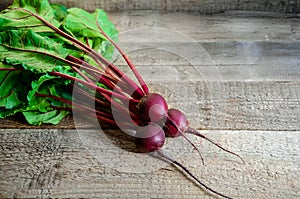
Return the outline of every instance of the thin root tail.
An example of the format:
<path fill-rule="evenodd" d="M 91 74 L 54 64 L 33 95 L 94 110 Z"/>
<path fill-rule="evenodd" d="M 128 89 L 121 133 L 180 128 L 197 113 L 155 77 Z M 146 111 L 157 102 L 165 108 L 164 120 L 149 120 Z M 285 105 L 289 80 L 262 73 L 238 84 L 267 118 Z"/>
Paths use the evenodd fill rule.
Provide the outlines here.
<path fill-rule="evenodd" d="M 202 138 L 213 144 L 218 147 L 224 151 L 233 155 L 237 157 L 241 160 L 244 165 L 245 163 L 245 162 L 240 155 L 237 154 L 223 147 L 219 144 L 215 142 L 198 131 L 194 129 L 189 127 L 185 132 L 186 133 L 192 134 Z"/>
<path fill-rule="evenodd" d="M 228 199 L 233 199 L 233 198 L 223 194 L 211 188 L 207 185 L 205 184 L 190 171 L 183 165 L 175 160 L 172 159 L 166 155 L 161 151 L 157 151 L 157 155 L 162 158 L 166 161 L 167 161 L 171 163 L 177 167 L 177 169 L 181 169 L 186 175 L 192 178 L 196 182 L 207 190 L 221 197 Z"/>

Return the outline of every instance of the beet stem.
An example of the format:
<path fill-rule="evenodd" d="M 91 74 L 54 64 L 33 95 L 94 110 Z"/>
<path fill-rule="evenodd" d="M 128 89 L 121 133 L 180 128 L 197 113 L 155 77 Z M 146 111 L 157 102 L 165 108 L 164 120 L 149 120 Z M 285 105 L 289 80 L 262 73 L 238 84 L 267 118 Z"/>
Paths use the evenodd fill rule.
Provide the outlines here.
<path fill-rule="evenodd" d="M 124 59 L 134 74 L 144 91 L 146 93 L 144 94 L 149 94 L 149 89 L 147 85 L 140 74 L 139 73 L 136 68 L 132 62 L 119 46 L 115 41 L 111 39 L 101 27 L 99 23 L 99 21 L 97 21 L 97 26 L 100 31 L 105 37 L 106 39 L 110 41 L 111 44 L 117 49 Z"/>
<path fill-rule="evenodd" d="M 198 131 L 195 129 L 188 127 L 188 129 L 184 132 L 187 133 L 192 134 L 200 137 L 203 138 L 209 142 L 213 144 L 221 149 L 226 152 L 236 156 L 237 157 L 241 160 L 244 165 L 245 163 L 245 162 L 241 157 L 241 156 L 227 149 L 226 149 L 219 144 L 215 142 L 209 138 L 202 134 Z"/>
<path fill-rule="evenodd" d="M 96 80 L 101 83 L 102 83 L 106 86 L 112 90 L 114 90 L 115 93 L 122 95 L 124 93 L 119 89 L 121 88 L 116 87 L 112 82 L 107 79 L 106 78 L 105 76 L 101 76 L 99 80 Z M 77 68 L 73 66 L 72 65 L 72 69 L 76 72 L 88 82 L 92 84 L 94 84 L 94 82 L 81 71 Z"/>
<path fill-rule="evenodd" d="M 107 111 L 105 112 L 110 112 L 108 111 L 111 103 L 109 101 L 101 99 L 102 98 L 96 98 L 89 93 L 83 89 L 79 87 L 75 87 L 77 88 L 72 91 L 77 93 L 76 97 L 78 98 L 73 99 L 73 101 L 75 101 L 79 99 L 79 98 L 77 97 L 82 97 L 84 98 L 79 100 L 81 100 L 85 102 L 87 98 L 88 99 L 96 101 L 95 102 L 96 107 L 97 105 L 101 107 Z"/>
<path fill-rule="evenodd" d="M 157 151 L 157 154 L 163 158 L 167 160 L 171 163 L 180 168 L 187 174 L 202 186 L 206 189 L 215 194 L 224 198 L 229 199 L 234 199 L 221 193 L 216 191 L 209 187 L 201 181 L 185 167 L 185 166 L 178 162 L 172 159 L 166 155 L 161 151 L 159 151 L 161 150 Z"/>
<path fill-rule="evenodd" d="M 68 111 L 72 111 L 72 108 L 68 107 L 62 107 L 58 106 L 50 105 L 50 107 L 56 110 L 63 110 Z"/>
<path fill-rule="evenodd" d="M 123 95 L 116 93 L 112 92 L 114 91 L 107 90 L 96 85 L 92 83 L 87 82 L 78 78 L 65 74 L 58 72 L 50 72 L 49 74 L 56 76 L 60 76 L 61 77 L 69 80 L 76 81 L 90 88 L 94 89 L 98 92 L 103 95 L 113 96 L 121 100 L 126 100 L 124 101 L 132 100 L 134 102 L 138 103 L 138 101 L 134 99 L 131 99 Z"/>
<path fill-rule="evenodd" d="M 42 22 L 47 26 L 56 32 L 60 35 L 66 38 L 70 41 L 80 49 L 89 54 L 90 53 L 92 53 L 90 48 L 86 45 L 80 41 L 79 41 L 70 35 L 57 28 L 49 22 L 44 19 L 40 16 L 30 11 L 23 8 L 16 8 L 17 10 L 21 10 L 28 13 L 36 18 Z"/>
<path fill-rule="evenodd" d="M 57 60 L 57 61 L 61 61 L 66 63 L 70 65 L 73 65 L 79 68 L 82 67 L 81 65 L 75 62 L 71 61 L 67 59 L 62 58 L 58 56 L 48 53 L 35 50 L 24 49 L 10 46 L 8 45 L 1 45 L 3 46 L 10 49 L 22 51 L 26 52 L 30 52 L 35 53 L 42 54 L 42 55 L 51 57 Z M 102 73 L 99 69 L 94 67 L 95 71 L 94 69 L 93 72 L 98 72 L 96 73 L 102 74 Z M 10 70 L 14 70 L 12 69 L 7 69 Z M 20 70 L 22 69 L 17 69 Z"/>
<path fill-rule="evenodd" d="M 93 70 L 94 66 L 91 65 L 84 61 L 72 56 L 73 55 L 69 55 L 65 58 L 68 60 L 76 63 L 82 65 L 81 68 L 84 70 L 96 80 L 94 81 L 97 81 L 104 84 L 106 86 L 112 90 L 119 92 L 117 93 L 122 93 L 121 89 L 122 89 L 120 85 L 123 85 L 120 83 L 117 84 L 121 84 L 117 87 L 115 83 L 119 81 L 123 81 L 121 79 L 115 76 L 113 78 L 113 74 L 103 73 L 105 72 L 100 72 Z M 77 64 L 76 70 L 74 66 L 72 66 L 73 70 L 78 71 L 80 71 L 78 66 Z M 95 72 L 99 75 L 100 76 L 98 76 L 92 73 Z M 89 81 L 91 83 L 94 83 L 90 81 Z M 85 78 L 87 81 L 88 81 L 87 79 Z"/>
<path fill-rule="evenodd" d="M 97 106 L 98 105 L 103 105 L 103 107 L 107 108 L 112 106 L 116 108 L 120 113 L 121 114 L 125 115 L 125 117 L 129 114 L 134 122 L 137 123 L 137 121 L 139 121 L 136 115 L 130 110 L 125 109 L 124 106 L 120 106 L 122 105 L 116 102 L 109 96 L 105 94 L 103 94 L 103 96 L 106 100 L 107 101 L 102 101 L 98 98 L 95 98 L 95 99 L 87 92 L 80 88 L 76 88 L 75 91 L 76 92 L 81 95 L 82 94 L 86 96 L 84 97 L 87 97 L 92 100 L 95 100 Z M 132 99 L 132 103 L 135 103 L 134 99 L 133 101 Z"/>
<path fill-rule="evenodd" d="M 73 62 L 77 64 L 77 68 L 82 68 L 86 70 L 88 72 L 89 70 L 89 74 L 91 72 L 95 72 L 97 74 L 102 75 L 106 75 L 105 73 L 92 65 L 82 60 L 71 55 L 68 55 L 66 58 L 66 60 L 71 61 L 72 64 Z"/>
<path fill-rule="evenodd" d="M 44 97 L 54 99 L 58 101 L 60 101 L 73 106 L 78 108 L 90 112 L 88 113 L 93 113 L 91 112 L 95 111 L 98 119 L 98 116 L 102 120 L 113 125 L 116 125 L 115 121 L 113 119 L 109 119 L 109 118 L 107 114 L 108 113 L 104 113 L 98 110 L 95 110 L 85 106 L 74 103 L 72 101 L 64 99 L 60 97 L 46 94 L 38 93 L 35 94 L 35 95 L 40 97 Z"/>
<path fill-rule="evenodd" d="M 77 68 L 73 66 L 71 66 L 74 71 L 76 72 L 88 82 L 91 83 L 95 83 L 81 71 Z"/>
<path fill-rule="evenodd" d="M 102 62 L 106 67 L 110 69 L 116 74 L 120 77 L 124 78 L 124 80 L 134 89 L 136 96 L 138 93 L 138 98 L 140 98 L 145 95 L 143 95 L 140 89 L 134 81 L 132 80 L 124 73 L 111 63 L 107 60 L 100 54 L 96 52 L 91 48 L 85 44 L 68 34 L 57 28 L 53 25 L 38 15 L 28 10 L 21 8 L 16 8 L 18 9 L 28 13 L 36 18 L 42 22 L 47 26 L 62 36 L 70 41 L 81 50 L 88 54 L 91 57 L 98 63 L 98 60 Z M 101 66 L 100 64 L 97 65 Z"/>

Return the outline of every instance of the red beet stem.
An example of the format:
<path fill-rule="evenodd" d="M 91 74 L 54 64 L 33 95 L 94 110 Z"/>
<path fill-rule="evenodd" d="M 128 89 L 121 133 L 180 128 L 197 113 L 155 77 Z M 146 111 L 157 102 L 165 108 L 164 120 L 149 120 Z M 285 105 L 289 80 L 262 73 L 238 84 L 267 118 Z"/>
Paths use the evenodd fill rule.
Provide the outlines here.
<path fill-rule="evenodd" d="M 65 79 L 69 79 L 70 80 L 75 81 L 88 87 L 92 89 L 94 89 L 102 95 L 107 94 L 105 95 L 112 96 L 121 100 L 129 101 L 132 100 L 134 102 L 138 103 L 138 100 L 128 98 L 127 96 L 112 92 L 113 91 L 107 90 L 96 85 L 92 83 L 90 83 L 72 76 L 58 72 L 50 72 L 49 74 L 56 76 L 59 76 Z"/>
<path fill-rule="evenodd" d="M 47 26 L 56 32 L 60 35 L 72 42 L 74 45 L 90 56 L 97 62 L 98 60 L 102 62 L 104 65 L 106 67 L 110 69 L 121 78 L 121 77 L 128 83 L 132 86 L 134 87 L 134 91 L 139 91 L 140 88 L 136 85 L 134 81 L 132 80 L 125 74 L 115 66 L 107 60 L 101 55 L 96 52 L 91 48 L 85 44 L 79 41 L 70 35 L 57 28 L 53 25 L 38 15 L 32 12 L 22 8 L 18 8 L 18 9 L 28 13 L 36 18 L 42 22 Z M 141 97 L 144 95 L 140 96 Z"/>
<path fill-rule="evenodd" d="M 106 112 L 111 113 L 111 109 L 109 108 L 116 108 L 121 116 L 126 116 L 124 117 L 128 119 L 128 114 L 133 121 L 135 125 L 139 123 L 139 120 L 136 114 L 133 113 L 134 110 L 133 110 L 129 108 L 129 111 L 127 108 L 111 99 L 112 98 L 106 95 L 103 95 L 104 99 L 101 100 L 101 98 L 96 98 L 86 91 L 79 87 L 75 89 L 74 90 L 73 92 L 77 92 L 77 97 L 83 96 L 84 98 L 79 100 L 87 101 L 86 100 L 85 98 L 87 98 L 91 100 L 95 100 L 96 109 L 99 108 L 103 109 L 101 110 L 106 110 Z M 135 104 L 134 100 L 130 102 L 130 104 Z M 128 121 L 128 120 L 126 121 L 132 123 L 132 121 Z"/>
<path fill-rule="evenodd" d="M 92 80 L 83 73 L 77 68 L 73 66 L 71 66 L 74 71 L 76 72 L 88 82 L 90 83 L 94 83 Z"/>
<path fill-rule="evenodd" d="M 136 83 L 135 83 L 130 79 L 121 71 L 115 67 L 112 67 L 104 68 L 104 72 L 100 72 L 96 71 L 93 70 L 94 66 L 91 65 L 86 62 L 71 55 L 67 55 L 66 59 L 79 64 L 86 70 L 92 72 L 96 72 L 100 75 L 100 79 L 104 80 L 105 82 L 102 82 L 106 85 L 107 81 L 105 80 L 109 78 L 114 80 L 116 84 L 118 81 L 118 86 L 124 90 L 125 90 L 130 94 L 134 91 L 132 95 L 133 98 L 135 99 L 139 99 L 144 96 L 144 94 L 142 90 L 138 87 Z M 126 86 L 121 86 L 124 85 L 123 82 L 124 82 Z M 109 72 L 112 71 L 113 73 Z M 109 75 L 110 77 L 107 76 Z"/>
<path fill-rule="evenodd" d="M 140 74 L 139 73 L 136 68 L 132 62 L 123 51 L 116 42 L 109 37 L 101 27 L 99 23 L 99 21 L 97 21 L 97 24 L 98 28 L 103 35 L 104 35 L 106 39 L 110 41 L 111 44 L 117 49 L 124 59 L 132 71 L 139 82 L 145 93 L 146 94 L 150 93 L 149 92 L 149 89 L 147 85 Z"/>
<path fill-rule="evenodd" d="M 46 94 L 38 93 L 35 94 L 35 95 L 40 97 L 44 97 L 54 99 L 58 101 L 60 101 L 64 103 L 69 104 L 80 109 L 88 112 L 91 113 L 95 111 L 97 116 L 97 118 L 101 119 L 103 121 L 112 125 L 116 125 L 116 124 L 111 115 L 100 111 L 99 110 L 95 110 L 85 106 L 78 104 L 77 104 L 73 102 L 60 97 Z"/>

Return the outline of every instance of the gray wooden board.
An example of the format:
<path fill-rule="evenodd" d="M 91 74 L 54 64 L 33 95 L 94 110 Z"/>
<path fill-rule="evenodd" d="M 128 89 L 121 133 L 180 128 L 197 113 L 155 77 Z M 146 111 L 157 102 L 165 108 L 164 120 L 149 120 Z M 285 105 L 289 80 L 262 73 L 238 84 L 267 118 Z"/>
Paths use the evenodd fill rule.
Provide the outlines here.
<path fill-rule="evenodd" d="M 286 15 L 281 15 L 276 13 L 270 16 L 264 12 L 233 12 L 221 14 L 209 15 L 202 15 L 198 13 L 175 12 L 161 12 L 150 10 L 146 11 L 129 11 L 111 12 L 110 19 L 117 25 L 119 32 L 127 31 L 131 29 L 150 27 L 161 27 L 169 29 L 172 31 L 177 31 L 190 37 L 199 42 L 210 42 L 243 41 L 256 42 L 260 41 L 281 42 L 296 41 L 300 39 L 299 30 L 300 32 L 299 18 Z"/>
<path fill-rule="evenodd" d="M 237 18 L 232 15 L 223 15 L 205 16 L 193 13 L 169 13 L 132 11 L 128 12 L 116 12 L 109 15 L 120 31 L 120 44 L 129 55 L 144 77 L 153 83 L 161 86 L 154 86 L 152 90 L 160 91 L 177 81 L 173 88 L 173 95 L 169 100 L 173 106 L 182 108 L 183 102 L 187 100 L 190 106 L 186 111 L 192 119 L 191 123 L 198 128 L 213 129 L 264 129 L 269 130 L 275 127 L 279 130 L 296 130 L 299 125 L 299 89 L 298 82 L 300 73 L 299 58 L 300 51 L 299 44 L 299 19 L 293 18 L 260 18 L 248 13 L 240 13 Z M 182 52 L 190 50 L 193 45 L 199 45 L 199 55 L 204 58 L 192 65 Z M 1 128 L 29 127 L 23 124 L 0 120 Z M 57 128 L 74 128 L 73 121 L 67 120 Z M 182 88 L 191 90 L 194 97 L 179 95 Z M 150 37 L 147 31 L 142 31 L 146 28 L 148 30 L 160 30 L 155 37 Z M 160 34 L 169 31 L 168 38 L 163 41 L 159 40 Z M 119 58 L 115 63 L 120 67 L 125 69 L 124 63 Z M 185 50 L 176 54 L 167 50 L 181 48 Z M 217 81 L 215 89 L 211 81 Z M 90 127 L 85 122 L 81 127 Z M 149 38 L 160 41 L 149 42 Z M 191 109 L 195 108 L 194 103 L 197 108 L 191 113 Z M 51 126 L 43 126 L 43 128 L 51 128 Z M 192 103 L 195 98 L 198 102 Z M 148 43 L 144 42 L 148 37 Z M 217 95 L 218 99 L 213 99 Z M 221 115 L 221 119 L 217 119 Z"/>
<path fill-rule="evenodd" d="M 165 13 L 132 11 L 118 13 L 116 18 L 112 14 L 112 18 L 119 28 L 120 32 L 120 44 L 134 61 L 135 64 L 146 79 L 154 84 L 153 90 L 172 96 L 170 103 L 174 106 L 185 110 L 193 125 L 199 128 L 218 129 L 236 129 L 295 130 L 299 129 L 299 91 L 298 86 L 299 82 L 300 62 L 299 58 L 300 52 L 298 40 L 299 36 L 299 19 L 277 18 L 265 18 L 255 17 L 246 13 L 240 13 L 239 17 L 225 15 L 203 16 L 194 13 L 190 14 L 182 13 Z M 203 59 L 193 65 L 185 58 L 186 53 L 173 50 L 177 48 L 189 51 L 193 46 L 188 41 L 196 43 Z M 170 31 L 167 37 L 162 36 L 166 31 Z M 116 65 L 122 64 L 119 58 Z M 158 35 L 152 37 L 153 33 Z"/>
<path fill-rule="evenodd" d="M 198 154 L 186 145 L 165 148 L 167 152 L 179 150 L 177 159 L 186 165 L 202 180 L 216 190 L 237 198 L 300 198 L 300 161 L 299 134 L 300 114 L 299 53 L 300 25 L 298 18 L 282 17 L 261 13 L 258 18 L 254 13 L 244 12 L 205 16 L 194 13 L 162 13 L 155 11 L 110 12 L 111 18 L 121 32 L 120 43 L 129 54 L 145 78 L 149 81 L 151 89 L 165 95 L 171 107 L 179 107 L 186 112 L 193 127 L 202 129 L 207 135 L 226 147 L 240 154 L 246 161 L 245 165 L 240 163 L 237 158 L 227 154 L 199 139 L 190 137 L 195 143 L 199 144 L 207 165 L 202 167 Z M 66 130 L 76 127 L 69 119 L 57 127 L 48 126 L 38 127 L 43 129 L 17 129 L 30 127 L 22 123 L 9 120 L 0 120 L 0 128 L 0 141 L 0 197 L 36 198 L 63 197 L 137 198 L 212 198 L 204 190 L 198 187 L 169 164 L 144 174 L 137 165 L 144 164 L 144 169 L 152 168 L 145 157 L 138 159 L 139 155 L 131 152 L 135 146 L 119 132 L 114 133 L 102 148 L 93 142 L 101 142 L 106 136 L 95 130 Z M 163 28 L 162 34 L 167 30 L 176 37 L 179 33 L 186 36 L 172 42 L 143 42 L 148 38 L 160 39 L 159 33 L 156 37 L 144 37 L 148 32 L 133 32 L 138 28 L 150 28 Z M 188 54 L 172 52 L 169 47 L 186 49 L 195 44 L 199 47 L 201 60 L 186 59 Z M 96 127 L 79 121 L 78 127 L 87 129 Z M 122 68 L 126 68 L 119 58 L 115 63 Z M 140 172 L 119 172 L 116 167 L 120 170 L 129 169 Z M 138 161 L 135 166 L 129 167 L 130 162 Z M 92 154 L 98 150 L 100 156 Z M 184 37 L 188 41 L 194 42 L 183 42 Z"/>
<path fill-rule="evenodd" d="M 133 0 L 129 1 L 123 0 L 91 0 L 87 1 L 73 0 L 48 0 L 52 3 L 57 3 L 62 4 L 68 7 L 80 7 L 91 11 L 97 8 L 101 8 L 109 11 L 132 10 L 149 10 L 172 11 L 191 11 L 205 13 L 217 13 L 232 10 L 257 11 L 281 12 L 286 13 L 299 13 L 300 9 L 300 4 L 298 0 L 292 0 L 288 1 L 282 0 L 275 0 L 271 1 L 265 0 L 254 0 L 250 1 L 246 0 L 187 0 L 183 1 L 177 0 Z M 2 0 L 0 3 L 0 10 L 4 8 L 14 0 Z"/>
<path fill-rule="evenodd" d="M 115 135 L 109 139 L 117 139 L 118 147 L 113 149 L 106 143 L 97 154 L 108 159 L 98 159 L 86 149 L 94 148 L 80 138 L 80 134 L 93 135 L 100 132 L 91 130 L 80 131 L 72 130 L 28 130 L 12 129 L 10 130 L 0 130 L 1 139 L 0 144 L 1 149 L 0 154 L 0 197 L 35 198 L 61 197 L 66 198 L 88 198 L 92 197 L 107 198 L 213 198 L 202 189 L 198 187 L 171 165 L 160 162 L 164 165 L 153 171 L 142 156 L 139 160 L 139 166 L 130 165 L 130 169 L 136 172 L 125 172 L 128 161 L 136 161 L 137 157 L 131 152 L 127 150 L 135 146 L 127 143 L 127 141 L 119 141 L 125 138 L 120 134 L 110 131 Z M 226 154 L 203 140 L 194 139 L 200 146 L 206 165 L 202 166 L 198 154 L 185 144 L 183 148 L 176 148 L 181 153 L 176 159 L 183 163 L 205 183 L 215 189 L 230 196 L 237 198 L 299 198 L 300 183 L 299 178 L 300 173 L 299 164 L 300 160 L 299 131 L 202 131 L 207 135 L 229 149 L 239 153 L 247 163 L 243 165 L 236 157 Z M 120 145 L 125 145 L 126 149 L 118 150 Z M 123 167 L 111 166 L 120 163 Z M 110 161 L 117 161 L 108 167 Z M 126 161 L 121 157 L 129 157 Z M 165 149 L 167 155 L 169 149 Z"/>
<path fill-rule="evenodd" d="M 238 81 L 234 82 L 230 81 L 218 82 L 206 82 L 198 78 L 191 76 L 191 81 L 177 81 L 174 85 L 174 82 L 169 80 L 161 81 L 156 81 L 150 82 L 151 87 L 151 91 L 160 93 L 167 97 L 170 107 L 182 109 L 186 114 L 191 125 L 196 128 L 206 129 L 257 130 L 299 130 L 300 118 L 300 104 L 299 99 L 300 89 L 299 82 L 295 81 L 270 81 L 248 82 Z M 26 127 L 26 125 L 3 120 L 1 122 L 2 128 L 15 128 Z M 91 128 L 92 126 L 84 120 L 80 118 L 76 121 L 76 126 L 80 128 Z M 74 125 L 67 121 L 64 126 L 58 128 L 74 128 Z M 49 125 L 42 128 L 53 128 Z"/>
<path fill-rule="evenodd" d="M 61 0 L 50 0 L 51 2 L 56 3 L 61 3 L 69 7 L 78 6 L 84 8 L 88 10 L 93 10 L 96 8 L 101 8 L 112 11 L 113 10 L 149 10 L 172 11 L 191 11 L 205 13 L 214 13 L 223 12 L 229 10 L 235 10 L 258 11 L 264 11 L 283 12 L 292 13 L 299 12 L 300 8 L 300 4 L 298 0 L 292 0 L 288 1 L 280 0 L 275 0 L 271 1 L 265 0 L 254 0 L 250 1 L 244 0 L 187 0 L 183 1 L 179 0 L 133 0 L 129 1 L 123 0 L 91 0 L 87 2 L 86 1 L 74 0 L 63 1 Z"/>

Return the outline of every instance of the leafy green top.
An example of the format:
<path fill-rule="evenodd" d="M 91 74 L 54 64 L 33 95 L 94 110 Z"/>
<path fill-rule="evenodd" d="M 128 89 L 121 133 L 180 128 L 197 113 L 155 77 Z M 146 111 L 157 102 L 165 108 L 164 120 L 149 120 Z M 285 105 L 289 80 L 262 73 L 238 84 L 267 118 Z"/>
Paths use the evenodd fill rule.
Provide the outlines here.
<path fill-rule="evenodd" d="M 74 56 L 80 59 L 86 56 L 84 52 L 82 52 L 75 47 L 72 42 L 58 34 L 52 29 L 40 20 L 33 16 L 30 12 L 38 15 L 54 26 L 89 46 L 94 50 L 108 59 L 112 57 L 114 49 L 112 45 L 108 42 L 98 29 L 97 24 L 100 24 L 103 30 L 113 39 L 117 40 L 118 32 L 113 24 L 108 18 L 107 14 L 102 9 L 96 9 L 94 13 L 90 13 L 78 8 L 72 8 L 68 9 L 61 5 L 55 4 L 51 4 L 46 0 L 15 0 L 13 4 L 7 9 L 0 12 L 0 118 L 4 118 L 11 115 L 21 112 L 29 123 L 37 125 L 44 123 L 58 124 L 68 113 L 71 107 L 65 103 L 59 102 L 55 99 L 39 97 L 36 93 L 55 96 L 62 96 L 67 100 L 72 100 L 72 82 L 67 80 L 50 75 L 48 72 L 55 71 L 73 76 L 77 76 L 65 60 L 68 55 Z M 59 107 L 60 109 L 54 108 L 52 107 Z"/>

